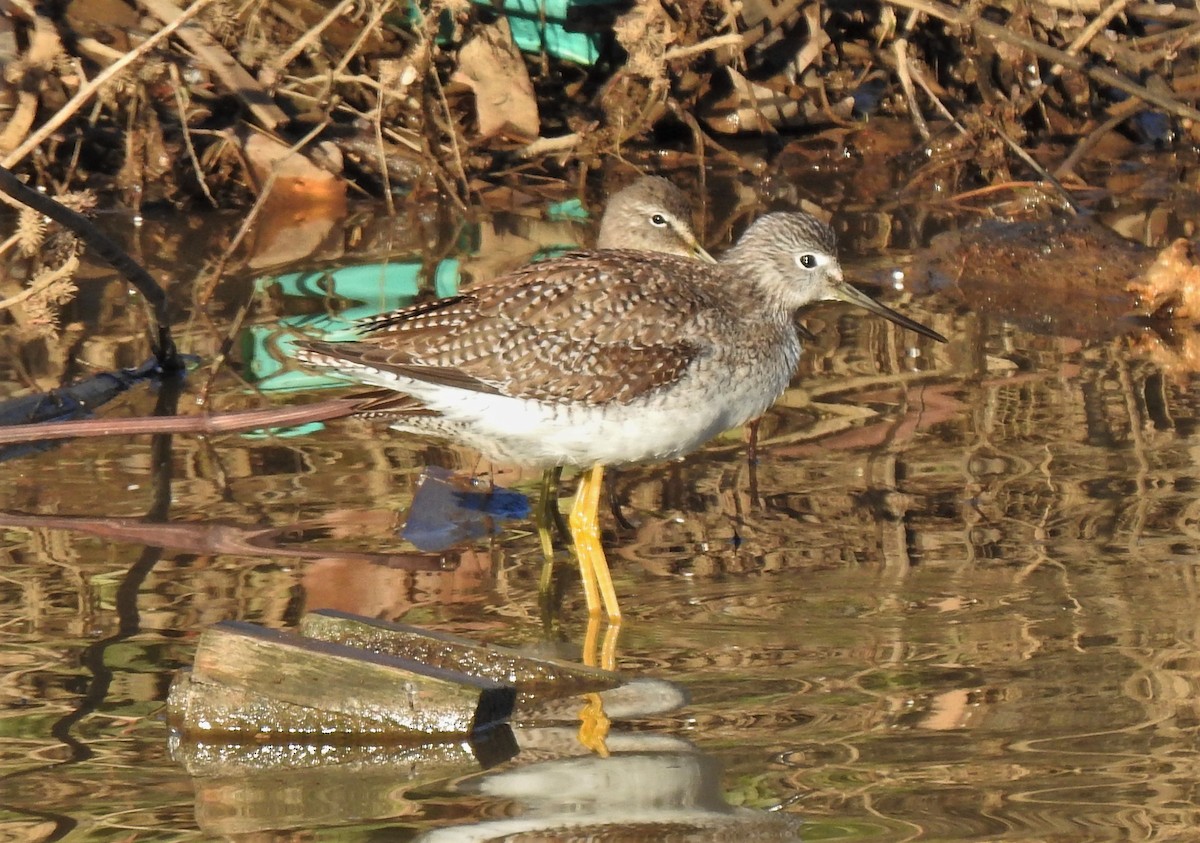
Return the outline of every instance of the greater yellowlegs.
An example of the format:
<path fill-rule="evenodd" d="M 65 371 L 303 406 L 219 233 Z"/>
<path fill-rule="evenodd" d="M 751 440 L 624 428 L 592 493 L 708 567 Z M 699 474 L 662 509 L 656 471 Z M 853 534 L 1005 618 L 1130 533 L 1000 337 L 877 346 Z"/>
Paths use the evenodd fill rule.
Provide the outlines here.
<path fill-rule="evenodd" d="M 395 311 L 368 323 L 357 341 L 300 343 L 302 360 L 405 395 L 416 401 L 411 411 L 392 418 L 397 430 L 451 437 L 497 461 L 536 467 L 572 465 L 586 469 L 568 518 L 577 550 L 589 613 L 619 620 L 620 611 L 599 537 L 597 510 L 605 465 L 674 459 L 693 451 L 718 433 L 761 416 L 787 387 L 802 350 L 793 320 L 798 309 L 822 299 L 853 303 L 927 337 L 944 342 L 942 335 L 874 301 L 844 282 L 831 228 L 805 213 L 773 213 L 756 220 L 718 265 L 651 251 L 604 249 L 573 253 L 523 267 L 456 296 Z"/>
<path fill-rule="evenodd" d="M 713 260 L 700 244 L 691 223 L 691 206 L 685 194 L 667 179 L 656 176 L 644 176 L 613 195 L 605 209 L 596 241 L 596 249 L 632 249 L 696 257 L 711 263 Z"/>
<path fill-rule="evenodd" d="M 713 259 L 702 247 L 691 223 L 691 205 L 685 193 L 667 179 L 659 176 L 643 176 L 615 193 L 609 200 L 602 215 L 595 247 L 604 250 L 622 248 L 665 253 L 694 258 L 713 263 Z M 557 525 L 562 533 L 570 532 L 558 508 L 558 490 L 562 466 L 544 469 L 534 519 L 547 563 L 543 571 L 541 590 L 548 597 L 553 554 L 550 523 Z M 361 397 L 374 399 L 362 407 L 359 417 L 377 420 L 390 420 L 412 412 L 418 407 L 412 399 L 385 389 L 381 396 L 367 395 Z M 460 439 L 453 424 L 443 420 L 440 432 L 445 439 Z"/>

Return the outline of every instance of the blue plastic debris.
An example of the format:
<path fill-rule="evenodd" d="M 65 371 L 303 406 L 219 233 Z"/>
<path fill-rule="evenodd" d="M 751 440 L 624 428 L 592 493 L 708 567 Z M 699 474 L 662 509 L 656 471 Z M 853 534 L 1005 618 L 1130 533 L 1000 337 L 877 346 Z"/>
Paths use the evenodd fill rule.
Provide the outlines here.
<path fill-rule="evenodd" d="M 437 466 L 429 466 L 424 469 L 401 535 L 422 552 L 439 552 L 460 543 L 481 538 L 498 532 L 498 522 L 527 518 L 531 510 L 528 497 L 519 492 L 498 487 L 482 488 L 471 479 Z"/>

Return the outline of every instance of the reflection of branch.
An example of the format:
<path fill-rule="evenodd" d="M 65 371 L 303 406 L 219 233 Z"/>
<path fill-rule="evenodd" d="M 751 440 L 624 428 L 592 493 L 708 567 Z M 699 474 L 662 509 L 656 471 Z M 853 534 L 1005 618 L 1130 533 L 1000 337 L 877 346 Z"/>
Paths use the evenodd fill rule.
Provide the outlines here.
<path fill-rule="evenodd" d="M 78 257 L 72 255 L 63 265 L 41 276 L 36 282 L 7 298 L 0 300 L 0 310 L 6 310 L 32 297 L 45 291 L 53 285 L 72 276 L 78 268 L 79 264 Z"/>
<path fill-rule="evenodd" d="M 217 284 L 223 279 L 226 265 L 251 230 L 270 197 L 282 166 L 292 155 L 298 155 L 302 149 L 324 131 L 330 119 L 325 118 L 272 162 L 270 170 L 262 184 L 255 202 L 221 257 L 211 271 L 212 282 L 200 290 L 196 299 L 197 307 L 204 307 L 215 292 Z M 218 350 L 209 370 L 209 377 L 200 392 L 200 403 L 207 406 L 209 393 L 217 376 L 227 361 L 229 352 L 249 310 L 249 300 L 239 310 Z M 254 172 L 248 160 L 243 164 L 249 176 Z"/>
<path fill-rule="evenodd" d="M 396 554 L 339 551 L 334 549 L 304 550 L 280 545 L 279 536 L 325 526 L 321 521 L 302 522 L 282 527 L 251 528 L 218 523 L 149 523 L 141 519 L 74 516 L 46 516 L 0 511 L 0 527 L 13 528 L 68 530 L 114 541 L 134 543 L 202 555 L 235 555 L 261 557 L 266 556 L 305 559 L 336 559 L 366 562 L 408 571 L 444 571 L 443 556 L 416 553 Z"/>
<path fill-rule="evenodd" d="M 200 434 L 232 433 L 268 428 L 288 427 L 346 417 L 355 413 L 363 403 L 362 399 L 346 398 L 329 400 L 295 407 L 274 408 L 201 415 L 81 420 L 5 426 L 0 426 L 0 444 L 22 443 L 70 438 L 85 438 L 124 435 L 181 433 Z"/>
<path fill-rule="evenodd" d="M 158 338 L 155 355 L 160 365 L 167 374 L 180 371 L 184 368 L 170 334 L 167 296 L 162 288 L 147 270 L 130 257 L 119 245 L 84 216 L 50 197 L 37 192 L 21 181 L 12 171 L 0 165 L 0 190 L 32 209 L 47 216 L 75 233 L 88 248 L 92 250 L 124 276 L 141 294 L 153 308 L 157 324 Z"/>
<path fill-rule="evenodd" d="M 93 757 L 94 752 L 83 737 L 74 734 L 75 727 L 85 718 L 102 707 L 112 687 L 114 676 L 112 661 L 107 655 L 110 648 L 141 632 L 139 597 L 146 579 L 162 557 L 162 546 L 146 545 L 122 578 L 114 596 L 118 625 L 117 632 L 89 644 L 81 656 L 81 664 L 90 671 L 92 677 L 74 709 L 57 720 L 51 727 L 51 733 L 71 750 L 71 760 L 80 761 Z M 173 460 L 170 436 L 155 436 L 151 446 L 153 487 L 152 505 L 143 518 L 136 523 L 161 524 L 167 520 L 173 499 L 171 485 Z M 155 412 L 164 415 L 176 413 L 183 382 L 179 377 L 164 381 L 156 402 Z"/>

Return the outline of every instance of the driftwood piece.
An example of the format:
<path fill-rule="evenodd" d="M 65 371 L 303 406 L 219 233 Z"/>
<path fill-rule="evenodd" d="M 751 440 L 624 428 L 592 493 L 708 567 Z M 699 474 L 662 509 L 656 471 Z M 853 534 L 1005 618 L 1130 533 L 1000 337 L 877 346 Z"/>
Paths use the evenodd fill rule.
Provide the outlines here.
<path fill-rule="evenodd" d="M 473 734 L 509 719 L 516 695 L 512 686 L 396 657 L 267 629 L 243 622 L 223 622 L 204 631 L 196 653 L 191 676 L 180 674 L 169 700 L 173 725 L 184 734 L 239 739 L 292 738 L 305 735 L 368 735 L 391 741 L 445 739 Z"/>
<path fill-rule="evenodd" d="M 1136 307 L 1157 317 L 1184 320 L 1195 323 L 1200 317 L 1200 269 L 1197 265 L 1195 253 L 1191 243 L 1180 237 L 1162 249 L 1148 267 L 1129 283 L 1127 289 L 1137 297 Z"/>
<path fill-rule="evenodd" d="M 243 101 L 260 125 L 273 132 L 285 127 L 291 118 L 275 103 L 271 96 L 247 70 L 199 24 L 193 21 L 181 25 L 178 30 L 178 36 L 195 54 L 200 62 L 217 76 L 230 92 Z M 139 5 L 165 24 L 173 24 L 184 16 L 184 10 L 168 0 L 138 0 Z"/>
<path fill-rule="evenodd" d="M 661 680 L 641 679 L 623 684 L 615 673 L 480 645 L 462 638 L 330 611 L 306 614 L 300 628 L 312 638 L 275 632 L 248 624 L 227 622 L 206 630 L 196 654 L 194 671 L 178 674 L 168 700 L 172 726 L 171 755 L 194 777 L 197 822 L 205 832 L 222 837 L 290 828 L 328 826 L 366 819 L 405 816 L 418 810 L 418 801 L 407 796 L 414 788 L 453 788 L 452 782 L 518 757 L 527 765 L 561 757 L 566 765 L 552 770 L 581 771 L 571 761 L 602 764 L 586 771 L 600 785 L 612 771 L 579 737 L 580 700 L 544 696 L 588 690 L 589 706 L 602 699 L 606 716 L 639 719 L 677 709 L 687 698 L 679 687 Z M 531 694 L 540 716 L 516 730 L 503 723 L 449 740 L 428 727 L 417 741 L 396 740 L 397 730 L 369 732 L 362 728 L 362 711 L 369 708 L 373 723 L 392 716 L 380 711 L 407 696 L 390 665 L 415 663 L 392 653 L 426 659 L 439 666 L 422 665 L 423 675 L 462 676 L 448 666 L 508 679 Z M 683 768 L 682 786 L 693 787 L 696 779 L 687 768 L 691 745 L 677 737 L 637 732 L 612 736 L 621 753 L 662 759 L 658 779 L 674 781 Z M 344 676 L 340 659 L 351 653 L 353 684 Z M 512 687 L 473 678 L 477 685 L 505 688 L 512 700 Z M 630 797 L 621 793 L 615 803 L 624 805 Z M 643 793 L 645 783 L 628 785 Z M 564 787 L 552 782 L 547 793 Z"/>
<path fill-rule="evenodd" d="M 325 610 L 306 614 L 300 624 L 300 631 L 305 636 L 414 660 L 449 671 L 461 672 L 514 686 L 524 700 L 534 696 L 544 699 L 609 690 L 622 685 L 622 679 L 613 672 L 555 659 L 535 658 L 507 648 L 482 645 L 458 636 Z"/>

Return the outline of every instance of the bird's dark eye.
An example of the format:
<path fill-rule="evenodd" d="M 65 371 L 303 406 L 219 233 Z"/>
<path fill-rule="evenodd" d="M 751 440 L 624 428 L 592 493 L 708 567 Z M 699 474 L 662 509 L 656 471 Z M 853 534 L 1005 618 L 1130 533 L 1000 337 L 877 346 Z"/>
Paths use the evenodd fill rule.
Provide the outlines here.
<path fill-rule="evenodd" d="M 667 225 L 667 220 L 663 215 L 659 214 L 655 214 L 650 217 L 651 223 L 655 226 L 659 227 L 663 227 Z"/>
<path fill-rule="evenodd" d="M 800 256 L 799 261 L 800 265 L 806 268 L 811 269 L 815 268 L 818 263 L 817 257 L 814 254 L 808 253 Z"/>

